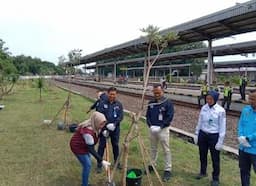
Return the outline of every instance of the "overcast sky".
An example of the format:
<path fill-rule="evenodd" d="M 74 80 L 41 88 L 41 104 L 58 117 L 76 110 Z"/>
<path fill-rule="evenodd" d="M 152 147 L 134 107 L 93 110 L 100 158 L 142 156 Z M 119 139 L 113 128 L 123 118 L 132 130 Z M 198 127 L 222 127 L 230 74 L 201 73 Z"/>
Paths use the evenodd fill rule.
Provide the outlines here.
<path fill-rule="evenodd" d="M 244 0 L 158 0 L 156 1 L 148 0 L 59 0 L 0 0 L 1 9 L 0 14 L 0 38 L 4 40 L 10 51 L 13 55 L 18 55 L 22 54 L 36 57 L 53 62 L 57 64 L 59 56 L 66 55 L 71 49 L 78 48 L 83 50 L 82 54 L 86 55 L 108 47 L 122 43 L 142 36 L 140 29 L 152 24 L 163 29 L 174 26 L 211 13 L 233 6 L 237 3 L 247 2 Z M 242 39 L 238 38 L 229 38 L 227 42 L 240 42 L 246 40 L 252 40 L 256 38 L 255 32 L 254 35 L 246 36 Z"/>

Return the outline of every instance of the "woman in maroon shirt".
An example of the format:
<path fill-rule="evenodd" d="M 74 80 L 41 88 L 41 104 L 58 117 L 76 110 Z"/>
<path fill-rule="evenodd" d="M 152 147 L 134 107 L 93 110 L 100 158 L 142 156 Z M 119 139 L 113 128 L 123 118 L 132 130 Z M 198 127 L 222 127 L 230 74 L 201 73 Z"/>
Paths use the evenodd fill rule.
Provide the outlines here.
<path fill-rule="evenodd" d="M 97 112 L 93 112 L 90 119 L 80 123 L 75 133 L 72 137 L 70 142 L 70 146 L 72 151 L 78 159 L 81 164 L 83 168 L 82 175 L 82 186 L 88 186 L 88 181 L 91 167 L 91 163 L 90 154 L 92 154 L 98 162 L 102 162 L 103 166 L 105 167 L 110 166 L 110 162 L 108 162 L 102 159 L 97 153 L 94 148 L 94 146 L 98 141 L 98 135 L 101 130 L 105 125 L 106 124 L 106 120 L 105 116 L 101 113 Z"/>

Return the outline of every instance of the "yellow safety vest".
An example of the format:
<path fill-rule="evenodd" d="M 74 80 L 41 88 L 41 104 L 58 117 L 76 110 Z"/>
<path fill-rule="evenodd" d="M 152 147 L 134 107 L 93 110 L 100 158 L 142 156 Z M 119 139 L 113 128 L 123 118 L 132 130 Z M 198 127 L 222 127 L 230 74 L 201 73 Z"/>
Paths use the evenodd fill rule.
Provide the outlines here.
<path fill-rule="evenodd" d="M 240 77 L 239 85 L 242 86 L 244 80 L 245 85 L 247 82 L 247 78 L 245 77 L 241 78 Z"/>
<path fill-rule="evenodd" d="M 231 92 L 232 94 L 232 88 L 230 87 L 224 87 L 224 97 L 228 97 Z"/>
<path fill-rule="evenodd" d="M 208 86 L 207 85 L 203 85 L 201 88 L 201 91 L 203 95 L 207 95 L 208 91 Z"/>

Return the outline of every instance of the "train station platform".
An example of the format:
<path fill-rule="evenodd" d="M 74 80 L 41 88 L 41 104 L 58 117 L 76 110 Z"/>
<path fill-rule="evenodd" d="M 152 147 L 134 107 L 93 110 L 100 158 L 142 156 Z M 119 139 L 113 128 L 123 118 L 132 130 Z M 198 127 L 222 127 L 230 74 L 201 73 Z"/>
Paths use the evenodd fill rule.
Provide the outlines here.
<path fill-rule="evenodd" d="M 194 104 L 198 104 L 198 98 L 200 95 L 200 90 L 198 89 L 189 89 L 179 88 L 174 86 L 172 87 L 168 86 L 168 88 L 164 90 L 166 96 L 175 101 L 182 101 L 188 103 Z M 108 82 L 100 81 L 102 82 L 88 81 L 84 81 L 84 83 L 87 83 L 96 86 L 97 86 L 98 83 L 98 88 L 101 88 L 106 89 L 111 86 L 115 86 L 116 87 L 120 90 L 128 92 L 141 94 L 143 90 L 143 86 L 140 84 L 115 84 L 112 82 Z M 242 109 L 248 102 L 240 100 L 240 95 L 236 93 L 233 93 L 232 97 L 232 101 L 230 106 L 230 110 L 233 111 L 241 111 Z M 154 86 L 150 85 L 147 88 L 146 95 L 152 95 L 152 91 L 153 87 Z M 221 104 L 223 97 L 223 92 L 220 92 L 220 95 L 218 103 L 221 105 Z M 203 105 L 205 101 L 201 100 L 201 105 Z M 246 99 L 248 100 L 248 95 L 246 95 Z"/>

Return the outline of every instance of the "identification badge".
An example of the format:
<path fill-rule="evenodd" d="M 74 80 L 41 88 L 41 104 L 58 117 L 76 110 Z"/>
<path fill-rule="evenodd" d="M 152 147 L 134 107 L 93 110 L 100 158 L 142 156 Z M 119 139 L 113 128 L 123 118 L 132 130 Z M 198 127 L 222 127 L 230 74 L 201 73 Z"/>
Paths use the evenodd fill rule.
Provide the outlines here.
<path fill-rule="evenodd" d="M 208 122 L 209 125 L 213 125 L 213 120 L 211 119 L 209 119 Z"/>
<path fill-rule="evenodd" d="M 108 106 L 107 104 L 104 104 L 104 107 L 105 109 L 109 107 Z"/>
<path fill-rule="evenodd" d="M 158 120 L 161 121 L 163 120 L 163 114 L 160 113 L 158 116 Z"/>

